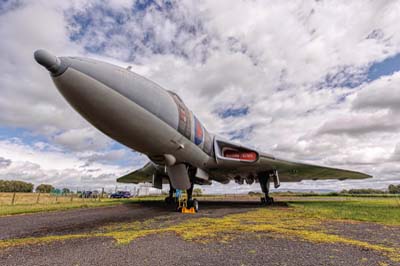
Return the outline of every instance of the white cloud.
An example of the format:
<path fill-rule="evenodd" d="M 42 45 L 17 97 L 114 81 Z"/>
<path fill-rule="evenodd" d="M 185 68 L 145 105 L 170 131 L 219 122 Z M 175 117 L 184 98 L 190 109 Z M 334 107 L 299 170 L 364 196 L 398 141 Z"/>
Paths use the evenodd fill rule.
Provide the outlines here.
<path fill-rule="evenodd" d="M 378 110 L 387 109 L 396 113 L 400 112 L 400 72 L 396 72 L 389 76 L 385 76 L 379 79 L 368 84 L 365 84 L 362 88 L 358 93 L 356 98 L 353 103 L 353 109 L 367 109 Z"/>
<path fill-rule="evenodd" d="M 0 141 L 0 179 L 19 179 L 37 184 L 42 183 L 51 183 L 57 186 L 84 186 L 88 187 L 111 186 L 115 185 L 115 179 L 132 170 L 132 168 L 140 166 L 143 162 L 143 158 L 137 158 L 132 162 L 132 166 L 120 166 L 116 164 L 110 164 L 110 162 L 129 156 L 125 151 L 116 150 L 100 153 L 93 153 L 89 152 L 81 153 L 66 153 L 48 144 L 44 150 L 42 144 L 27 145 L 23 143 L 18 139 Z"/>
<path fill-rule="evenodd" d="M 0 123 L 5 126 L 17 126 L 31 128 L 55 127 L 61 129 L 80 126 L 82 120 L 66 103 L 59 95 L 48 75 L 33 59 L 33 52 L 39 48 L 48 48 L 58 54 L 67 53 L 75 53 L 80 49 L 69 41 L 65 23 L 60 6 L 49 4 L 44 5 L 43 1 L 36 1 L 24 4 L 20 8 L 10 11 L 0 17 L 0 35 L 2 40 L 0 47 L 2 61 L 0 65 L 0 84 L 2 88 L 0 102 L 1 109 L 0 116 Z M 64 119 L 68 116 L 72 119 Z"/>
<path fill-rule="evenodd" d="M 62 145 L 71 150 L 77 151 L 92 150 L 102 150 L 106 148 L 111 144 L 111 140 L 105 136 L 100 132 L 92 127 L 90 128 L 81 128 L 68 130 L 54 137 L 54 142 Z"/>
<path fill-rule="evenodd" d="M 389 114 L 385 112 L 381 113 L 365 114 L 364 113 L 358 114 L 350 114 L 325 123 L 319 130 L 319 134 L 343 134 L 356 135 L 372 133 L 377 132 L 390 132 L 397 131 L 400 127 L 400 123 L 393 119 L 394 117 Z"/>
<path fill-rule="evenodd" d="M 0 157 L 0 168 L 4 168 L 8 167 L 11 163 L 11 160 L 3 158 L 4 157 Z"/>
<path fill-rule="evenodd" d="M 347 82 L 359 84 L 370 64 L 400 52 L 400 35 L 397 28 L 400 2 L 362 1 L 326 1 L 304 2 L 240 1 L 232 5 L 231 1 L 175 1 L 168 9 L 154 7 L 132 14 L 133 1 L 115 0 L 109 3 L 80 1 L 51 3 L 44 1 L 27 2 L 0 15 L 0 34 L 0 48 L 2 61 L 0 65 L 0 123 L 5 127 L 21 127 L 43 138 L 31 145 L 9 139 L 0 142 L 0 156 L 13 163 L 0 169 L 5 174 L 36 180 L 55 180 L 59 177 L 66 182 L 111 182 L 113 174 L 127 170 L 118 163 L 127 154 L 127 150 L 109 150 L 113 142 L 84 121 L 62 98 L 53 85 L 47 73 L 33 61 L 32 52 L 39 48 L 45 48 L 59 55 L 78 55 L 94 57 L 125 66 L 130 63 L 135 71 L 178 93 L 203 122 L 210 131 L 222 134 L 247 130 L 248 134 L 242 142 L 285 158 L 301 160 L 364 171 L 375 175 L 376 179 L 361 182 L 366 186 L 373 186 L 397 180 L 396 174 L 400 170 L 392 158 L 398 158 L 398 128 L 400 73 L 352 88 L 341 86 Z M 215 112 L 230 107 L 248 107 L 248 115 L 223 119 Z M 312 187 L 359 186 L 359 182 L 327 182 L 307 183 L 298 186 Z M 133 168 L 144 162 L 141 158 Z"/>

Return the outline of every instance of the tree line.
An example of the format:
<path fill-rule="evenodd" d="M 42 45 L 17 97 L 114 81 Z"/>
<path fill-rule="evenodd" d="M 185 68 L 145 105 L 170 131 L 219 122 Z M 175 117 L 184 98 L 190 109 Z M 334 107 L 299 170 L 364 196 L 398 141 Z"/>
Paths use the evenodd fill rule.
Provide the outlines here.
<path fill-rule="evenodd" d="M 390 186 L 389 184 L 388 191 L 389 193 L 394 194 L 400 194 L 400 183 L 399 185 L 395 185 L 391 184 Z"/>
<path fill-rule="evenodd" d="M 398 185 L 390 184 L 388 187 L 387 191 L 375 189 L 355 189 L 343 190 L 339 193 L 344 194 L 388 194 L 386 193 L 393 194 L 400 194 L 400 184 Z"/>
<path fill-rule="evenodd" d="M 22 181 L 14 180 L 0 180 L 0 192 L 33 192 L 34 186 L 34 184 Z M 35 191 L 37 192 L 44 193 L 49 193 L 54 190 L 54 186 L 47 184 L 41 184 L 36 187 Z"/>
<path fill-rule="evenodd" d="M 34 187 L 35 186 L 31 183 L 23 182 L 24 181 L 8 180 L 0 180 L 0 192 L 32 192 Z"/>
<path fill-rule="evenodd" d="M 0 180 L 0 192 L 33 192 L 34 184 L 22 181 L 14 180 Z M 387 191 L 374 189 L 358 189 L 342 190 L 339 194 L 387 194 L 385 193 L 393 194 L 400 194 L 400 184 L 398 185 L 391 184 L 388 187 Z M 35 191 L 42 193 L 50 193 L 55 189 L 52 185 L 48 184 L 41 184 L 36 187 Z M 63 188 L 62 191 L 63 194 L 67 194 L 71 191 L 67 188 Z M 201 189 L 195 189 L 194 192 L 196 194 L 201 195 Z M 250 194 L 255 192 L 249 192 Z"/>

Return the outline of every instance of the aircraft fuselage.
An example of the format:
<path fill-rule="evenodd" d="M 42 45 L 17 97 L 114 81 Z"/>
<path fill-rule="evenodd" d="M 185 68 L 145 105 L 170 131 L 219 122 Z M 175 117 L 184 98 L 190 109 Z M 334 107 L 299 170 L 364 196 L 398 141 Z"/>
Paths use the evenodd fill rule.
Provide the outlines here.
<path fill-rule="evenodd" d="M 189 164 L 197 168 L 212 168 L 216 163 L 213 153 L 213 135 L 208 132 L 194 114 L 188 109 L 179 96 L 172 92 L 164 89 L 155 83 L 129 70 L 103 62 L 85 58 L 67 57 L 58 58 L 40 49 L 35 55 L 38 62 L 42 60 L 44 65 L 48 62 L 53 81 L 60 92 L 73 108 L 77 111 L 88 121 L 106 135 L 134 150 L 146 155 L 157 164 L 178 164 L 182 163 Z M 165 155 L 170 156 L 174 162 L 169 162 Z"/>

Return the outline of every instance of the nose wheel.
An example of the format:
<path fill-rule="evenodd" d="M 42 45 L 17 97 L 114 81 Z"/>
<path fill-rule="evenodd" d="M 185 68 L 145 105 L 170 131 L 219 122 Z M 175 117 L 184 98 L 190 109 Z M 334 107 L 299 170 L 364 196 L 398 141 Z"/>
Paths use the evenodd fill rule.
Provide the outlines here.
<path fill-rule="evenodd" d="M 199 208 L 199 205 L 197 200 L 195 199 L 188 198 L 188 193 L 183 193 L 183 191 L 177 189 L 176 193 L 177 199 L 176 211 L 184 213 L 194 213 L 198 212 Z"/>
<path fill-rule="evenodd" d="M 197 200 L 195 199 L 192 200 L 188 202 L 188 207 L 190 208 L 194 208 L 195 212 L 198 212 L 199 208 L 199 204 Z"/>
<path fill-rule="evenodd" d="M 186 173 L 189 178 L 188 180 L 190 183 L 189 189 L 181 184 L 177 184 L 186 189 L 181 189 L 175 188 L 175 184 L 174 186 L 172 181 L 171 183 L 171 178 L 169 179 L 170 183 L 170 187 L 169 196 L 164 199 L 167 204 L 175 204 L 176 211 L 184 213 L 194 213 L 198 212 L 199 208 L 199 204 L 197 200 L 192 198 L 196 168 L 187 167 L 186 169 L 187 173 Z M 175 197 L 173 196 L 175 192 Z"/>

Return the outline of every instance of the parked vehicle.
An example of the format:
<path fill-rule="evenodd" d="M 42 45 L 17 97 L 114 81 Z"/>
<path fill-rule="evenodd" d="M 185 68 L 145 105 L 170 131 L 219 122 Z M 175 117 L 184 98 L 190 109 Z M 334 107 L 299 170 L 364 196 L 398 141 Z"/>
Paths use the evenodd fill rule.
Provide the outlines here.
<path fill-rule="evenodd" d="M 90 198 L 92 194 L 92 191 L 84 191 L 78 196 L 81 198 Z"/>
<path fill-rule="evenodd" d="M 130 198 L 132 196 L 130 192 L 128 191 L 120 191 L 116 192 L 110 195 L 110 198 Z"/>
<path fill-rule="evenodd" d="M 81 192 L 81 193 L 79 197 L 82 198 L 98 198 L 100 195 L 101 194 L 97 191 L 85 191 Z"/>

